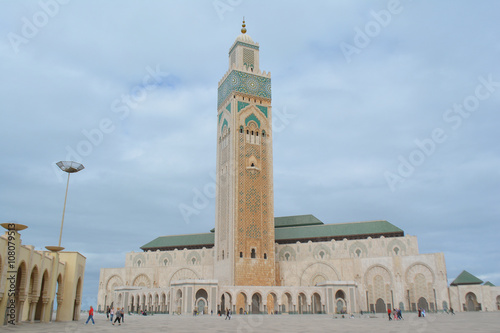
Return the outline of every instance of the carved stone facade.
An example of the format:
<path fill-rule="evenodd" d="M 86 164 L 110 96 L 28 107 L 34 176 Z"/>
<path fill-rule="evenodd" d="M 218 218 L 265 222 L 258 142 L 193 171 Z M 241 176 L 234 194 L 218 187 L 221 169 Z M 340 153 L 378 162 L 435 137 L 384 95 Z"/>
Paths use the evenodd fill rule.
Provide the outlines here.
<path fill-rule="evenodd" d="M 388 306 L 409 310 L 421 305 L 430 310 L 442 310 L 443 301 L 449 303 L 444 257 L 442 253 L 432 254 L 418 254 L 416 236 L 405 237 L 315 242 L 275 245 L 276 264 L 280 273 L 278 282 L 273 286 L 222 286 L 213 278 L 215 249 L 159 251 L 127 254 L 125 268 L 102 269 L 99 289 L 98 308 L 102 310 L 111 305 L 125 307 L 130 311 L 144 310 L 148 311 L 189 313 L 202 307 L 207 314 L 230 306 L 236 314 L 245 311 L 250 312 L 325 313 L 371 311 L 386 311 Z M 127 294 L 128 304 L 123 303 Z"/>

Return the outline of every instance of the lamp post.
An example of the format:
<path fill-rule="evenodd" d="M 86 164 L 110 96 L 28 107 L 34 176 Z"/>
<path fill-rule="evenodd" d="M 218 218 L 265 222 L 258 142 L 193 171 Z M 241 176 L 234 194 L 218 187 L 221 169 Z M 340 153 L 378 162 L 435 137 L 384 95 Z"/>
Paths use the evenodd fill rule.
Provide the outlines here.
<path fill-rule="evenodd" d="M 54 246 L 46 247 L 48 250 L 56 252 L 65 249 L 61 247 L 61 243 L 63 227 L 64 222 L 65 210 L 67 200 L 67 196 L 69 184 L 70 174 L 78 172 L 84 169 L 83 164 L 71 161 L 60 161 L 55 164 L 63 171 L 68 173 L 68 176 L 64 202 L 62 218 L 60 233 L 58 246 L 56 247 Z"/>

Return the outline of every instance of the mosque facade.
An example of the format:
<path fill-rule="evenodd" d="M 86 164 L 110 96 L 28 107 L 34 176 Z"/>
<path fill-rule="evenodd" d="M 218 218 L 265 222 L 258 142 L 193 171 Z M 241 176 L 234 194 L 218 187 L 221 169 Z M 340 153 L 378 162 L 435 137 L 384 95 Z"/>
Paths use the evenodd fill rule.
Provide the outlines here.
<path fill-rule="evenodd" d="M 469 310 L 500 309 L 500 288 L 480 284 L 469 277 L 448 288 L 446 265 L 443 253 L 420 254 L 416 236 L 405 235 L 404 231 L 387 221 L 371 221 L 337 224 L 326 224 L 312 215 L 274 217 L 272 132 L 271 73 L 260 70 L 259 45 L 248 35 L 243 24 L 242 34 L 238 36 L 229 50 L 229 68 L 219 83 L 217 105 L 217 183 L 215 228 L 206 233 L 158 237 L 141 247 L 142 252 L 126 253 L 125 267 L 101 269 L 97 305 L 99 312 L 111 307 L 119 307 L 132 312 L 142 311 L 172 314 L 215 313 L 229 309 L 234 313 L 277 313 L 281 314 L 381 312 L 394 308 L 411 311 L 421 308 L 431 311 L 448 310 L 451 306 L 456 311 Z M 476 297 L 469 302 L 471 292 Z"/>

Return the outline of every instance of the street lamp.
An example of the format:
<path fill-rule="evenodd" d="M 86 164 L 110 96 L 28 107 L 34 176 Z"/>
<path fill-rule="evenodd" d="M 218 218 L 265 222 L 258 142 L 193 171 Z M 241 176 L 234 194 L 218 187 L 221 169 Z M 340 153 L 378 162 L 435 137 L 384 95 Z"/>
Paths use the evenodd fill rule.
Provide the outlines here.
<path fill-rule="evenodd" d="M 60 233 L 58 247 L 51 246 L 46 248 L 52 251 L 56 252 L 65 249 L 61 247 L 61 242 L 64 220 L 66 203 L 69 184 L 70 174 L 78 172 L 84 169 L 83 164 L 71 161 L 60 161 L 55 164 L 63 171 L 68 173 L 67 185 L 66 188 L 64 204 L 62 218 Z"/>

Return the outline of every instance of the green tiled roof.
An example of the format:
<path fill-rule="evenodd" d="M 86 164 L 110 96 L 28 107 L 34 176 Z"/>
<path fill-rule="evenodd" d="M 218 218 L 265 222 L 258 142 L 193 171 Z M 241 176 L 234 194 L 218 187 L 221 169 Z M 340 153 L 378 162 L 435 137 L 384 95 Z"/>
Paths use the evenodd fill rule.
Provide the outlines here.
<path fill-rule="evenodd" d="M 485 286 L 489 286 L 494 287 L 495 285 L 489 281 L 488 281 L 484 283 Z"/>
<path fill-rule="evenodd" d="M 403 230 L 386 221 L 374 221 L 336 224 L 325 224 L 312 215 L 295 216 L 279 217 L 275 218 L 275 241 L 278 243 L 290 243 L 298 241 L 305 242 L 310 241 L 327 241 L 332 239 L 341 240 L 344 238 L 353 239 L 358 239 L 370 237 L 379 237 L 383 235 L 387 237 L 404 236 Z M 149 250 L 166 249 L 200 248 L 205 247 L 209 248 L 214 246 L 215 233 L 211 229 L 211 233 L 204 233 L 183 235 L 161 236 L 140 247 L 145 251 Z"/>
<path fill-rule="evenodd" d="M 201 233 L 197 234 L 178 235 L 168 236 L 161 236 L 146 244 L 140 247 L 144 250 L 163 248 L 181 248 L 179 249 L 194 247 L 198 248 L 203 246 L 210 247 L 214 246 L 214 233 Z"/>
<path fill-rule="evenodd" d="M 275 220 L 275 228 L 279 228 L 296 226 L 317 225 L 322 225 L 323 223 L 313 215 L 309 214 L 310 215 L 300 215 L 294 216 L 276 217 Z"/>
<path fill-rule="evenodd" d="M 481 284 L 484 282 L 470 273 L 464 270 L 459 274 L 459 275 L 451 284 L 452 286 L 461 285 L 477 284 Z"/>
<path fill-rule="evenodd" d="M 359 236 L 382 235 L 403 236 L 404 234 L 403 230 L 386 221 L 371 221 L 367 222 L 360 222 L 336 224 L 328 224 L 279 228 L 275 228 L 275 238 L 278 243 L 283 243 L 287 240 L 298 240 L 321 239 L 321 238 L 326 240 L 335 239 L 339 240 L 345 238 L 359 238 Z"/>

